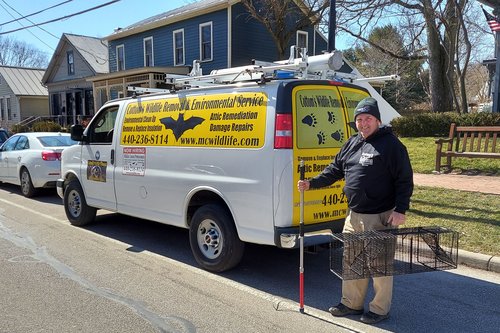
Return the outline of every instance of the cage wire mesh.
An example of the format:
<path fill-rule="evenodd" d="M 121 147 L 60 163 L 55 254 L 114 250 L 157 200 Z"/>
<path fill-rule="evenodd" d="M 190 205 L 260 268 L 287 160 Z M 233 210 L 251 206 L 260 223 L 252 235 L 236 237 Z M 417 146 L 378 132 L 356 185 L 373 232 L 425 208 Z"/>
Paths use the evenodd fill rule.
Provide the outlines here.
<path fill-rule="evenodd" d="M 458 253 L 458 233 L 442 227 L 415 227 L 353 233 L 343 233 L 333 234 L 330 246 L 330 270 L 341 279 L 346 280 L 361 279 L 371 277 L 388 276 L 453 269 L 457 267 Z"/>

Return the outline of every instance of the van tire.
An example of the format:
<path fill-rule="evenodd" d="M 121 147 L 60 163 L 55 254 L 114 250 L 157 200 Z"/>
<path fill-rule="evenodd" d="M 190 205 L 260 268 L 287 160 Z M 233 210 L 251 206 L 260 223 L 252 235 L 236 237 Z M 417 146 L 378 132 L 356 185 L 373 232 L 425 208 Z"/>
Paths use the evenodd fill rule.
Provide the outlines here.
<path fill-rule="evenodd" d="M 198 264 L 208 271 L 215 272 L 220 272 L 228 270 L 239 264 L 243 255 L 244 249 L 244 243 L 239 238 L 233 220 L 227 210 L 219 205 L 213 204 L 209 204 L 199 208 L 194 214 L 191 222 L 189 235 L 191 250 Z"/>
<path fill-rule="evenodd" d="M 77 226 L 83 226 L 88 224 L 94 221 L 96 214 L 96 208 L 88 206 L 86 202 L 85 196 L 82 188 L 78 180 L 74 179 L 69 182 L 64 191 L 64 206 L 66 215 L 71 224 Z"/>

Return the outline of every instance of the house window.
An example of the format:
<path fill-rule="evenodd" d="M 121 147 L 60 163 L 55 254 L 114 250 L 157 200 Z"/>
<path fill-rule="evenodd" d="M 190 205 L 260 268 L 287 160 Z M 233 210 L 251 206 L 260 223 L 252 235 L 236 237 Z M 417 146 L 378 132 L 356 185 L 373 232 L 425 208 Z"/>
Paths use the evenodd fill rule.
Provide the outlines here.
<path fill-rule="evenodd" d="M 308 46 L 308 33 L 304 31 L 299 31 L 301 30 L 297 31 L 296 40 L 297 51 L 298 50 L 300 50 L 302 48 L 307 48 Z"/>
<path fill-rule="evenodd" d="M 125 56 L 124 45 L 120 45 L 116 47 L 117 66 L 117 71 L 120 71 L 125 70 Z"/>
<path fill-rule="evenodd" d="M 212 40 L 213 42 L 212 33 L 212 22 L 207 22 L 209 23 L 200 24 L 199 28 L 200 40 L 200 61 L 210 61 L 213 59 L 213 55 L 212 51 L 213 49 Z"/>
<path fill-rule="evenodd" d="M 152 37 L 148 37 L 143 40 L 144 56 L 144 65 L 145 67 L 149 67 L 154 66 L 153 44 L 153 39 Z"/>
<path fill-rule="evenodd" d="M 185 61 L 184 56 L 184 31 L 185 30 L 181 29 L 173 32 L 173 40 L 174 46 L 173 44 L 174 54 L 174 65 L 184 65 Z"/>
<path fill-rule="evenodd" d="M 4 99 L 2 98 L 0 98 L 0 120 L 3 120 L 4 118 Z"/>
<path fill-rule="evenodd" d="M 67 59 L 68 75 L 74 75 L 75 73 L 74 62 L 74 58 L 73 51 L 68 51 L 67 54 Z"/>

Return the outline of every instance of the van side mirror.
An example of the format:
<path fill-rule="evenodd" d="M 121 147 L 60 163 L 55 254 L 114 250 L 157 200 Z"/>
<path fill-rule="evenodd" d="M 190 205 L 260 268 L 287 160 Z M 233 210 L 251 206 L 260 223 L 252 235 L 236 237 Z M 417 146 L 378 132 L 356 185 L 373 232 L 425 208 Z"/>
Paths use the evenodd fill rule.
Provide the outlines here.
<path fill-rule="evenodd" d="M 83 134 L 84 130 L 83 126 L 79 124 L 75 124 L 70 127 L 70 136 L 72 140 L 82 142 L 80 141 L 84 141 L 84 139 Z"/>

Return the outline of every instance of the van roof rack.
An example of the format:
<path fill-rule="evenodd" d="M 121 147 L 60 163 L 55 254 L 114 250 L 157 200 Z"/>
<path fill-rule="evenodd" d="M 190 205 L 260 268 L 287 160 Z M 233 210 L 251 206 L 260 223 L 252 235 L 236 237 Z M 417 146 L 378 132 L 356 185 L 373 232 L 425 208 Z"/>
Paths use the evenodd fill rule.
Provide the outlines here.
<path fill-rule="evenodd" d="M 274 79 L 299 78 L 313 78 L 310 76 L 318 76 L 319 71 L 324 73 L 327 65 L 329 70 L 337 70 L 343 65 L 342 54 L 338 51 L 317 56 L 308 57 L 306 49 L 300 49 L 301 58 L 294 58 L 295 50 L 295 46 L 291 46 L 291 57 L 285 61 L 270 62 L 254 61 L 251 65 L 214 70 L 209 75 L 202 75 L 202 71 L 198 60 L 193 62 L 193 69 L 189 75 L 175 75 L 167 74 L 167 84 L 172 84 L 177 89 L 183 89 L 195 87 L 235 83 L 248 81 L 263 82 Z M 330 66 L 339 66 L 337 68 Z"/>
<path fill-rule="evenodd" d="M 305 48 L 298 49 L 300 57 L 295 58 L 296 51 L 296 47 L 292 46 L 290 50 L 290 58 L 287 60 L 272 62 L 254 60 L 251 65 L 214 70 L 209 75 L 202 75 L 202 69 L 198 60 L 193 61 L 193 66 L 190 75 L 166 74 L 166 85 L 172 89 L 145 88 L 129 86 L 127 91 L 133 91 L 135 96 L 146 93 L 170 93 L 174 91 L 200 87 L 225 85 L 234 83 L 245 82 L 251 82 L 264 83 L 271 80 L 284 79 L 322 79 L 342 81 L 351 83 L 355 81 L 362 82 L 366 82 L 394 80 L 399 80 L 399 75 L 377 76 L 379 77 L 366 78 L 362 76 L 356 70 L 351 73 L 340 72 L 339 70 L 344 64 L 343 54 L 339 51 L 335 50 L 333 52 L 309 57 Z"/>

